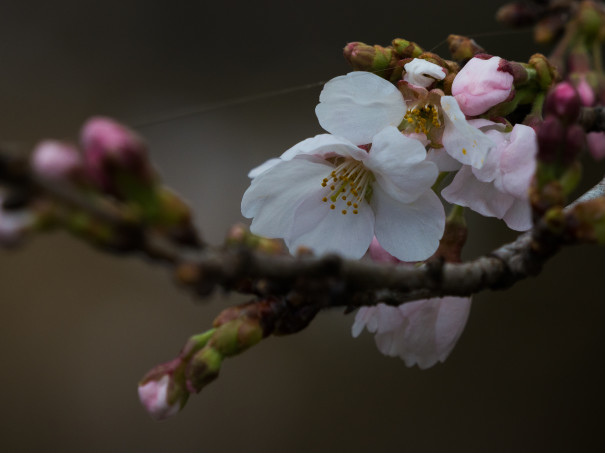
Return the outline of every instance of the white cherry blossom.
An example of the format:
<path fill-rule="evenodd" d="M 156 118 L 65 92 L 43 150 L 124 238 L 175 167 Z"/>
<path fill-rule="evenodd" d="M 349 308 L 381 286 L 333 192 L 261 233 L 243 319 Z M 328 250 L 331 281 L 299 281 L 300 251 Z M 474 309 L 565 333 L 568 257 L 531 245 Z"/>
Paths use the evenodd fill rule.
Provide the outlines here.
<path fill-rule="evenodd" d="M 242 199 L 242 212 L 245 217 L 252 218 L 251 231 L 262 236 L 284 239 L 291 252 L 295 252 L 300 246 L 309 247 L 319 254 L 334 252 L 349 258 L 359 258 L 364 255 L 375 235 L 386 250 L 401 260 L 412 261 L 424 260 L 433 254 L 443 233 L 445 218 L 443 206 L 431 188 L 439 172 L 434 163 L 426 161 L 426 151 L 420 142 L 406 137 L 393 126 L 387 126 L 373 137 L 371 150 L 365 151 L 348 140 L 332 135 L 324 134 L 305 140 L 284 153 L 281 160 L 256 176 Z"/>

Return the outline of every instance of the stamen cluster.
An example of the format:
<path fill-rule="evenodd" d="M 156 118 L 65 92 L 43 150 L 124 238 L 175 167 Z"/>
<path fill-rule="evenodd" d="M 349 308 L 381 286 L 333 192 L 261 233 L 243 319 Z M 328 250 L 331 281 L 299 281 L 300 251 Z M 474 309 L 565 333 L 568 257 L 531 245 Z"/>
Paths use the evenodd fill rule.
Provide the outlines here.
<path fill-rule="evenodd" d="M 352 209 L 352 214 L 358 215 L 359 204 L 363 202 L 364 198 L 369 195 L 370 184 L 373 178 L 372 174 L 368 171 L 360 161 L 349 159 L 344 159 L 330 174 L 330 178 L 324 178 L 321 184 L 322 187 L 328 187 L 330 192 L 322 198 L 322 202 L 326 203 L 331 202 L 330 209 L 335 210 L 339 199 L 346 203 L 346 208 L 341 210 L 342 215 L 347 215 L 348 209 Z"/>
<path fill-rule="evenodd" d="M 428 135 L 432 127 L 440 128 L 442 124 L 439 118 L 439 110 L 434 104 L 427 104 L 419 108 L 418 106 L 408 109 L 403 119 L 413 127 L 415 133 L 423 133 Z"/>

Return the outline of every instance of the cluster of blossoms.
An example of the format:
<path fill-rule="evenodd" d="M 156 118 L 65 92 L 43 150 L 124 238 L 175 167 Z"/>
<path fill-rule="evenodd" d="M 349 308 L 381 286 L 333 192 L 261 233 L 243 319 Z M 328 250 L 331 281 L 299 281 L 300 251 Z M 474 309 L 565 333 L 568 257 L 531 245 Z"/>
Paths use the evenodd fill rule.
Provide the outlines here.
<path fill-rule="evenodd" d="M 283 239 L 293 254 L 302 246 L 318 254 L 335 253 L 354 260 L 367 255 L 376 261 L 419 262 L 427 260 L 437 251 L 446 225 L 445 209 L 433 186 L 449 172 L 456 172 L 453 180 L 440 194 L 447 202 L 469 208 L 483 215 L 503 219 L 511 229 L 522 231 L 531 228 L 531 212 L 528 191 L 535 169 L 537 143 L 535 129 L 519 124 L 513 126 L 501 118 L 498 123 L 490 120 L 489 110 L 513 99 L 515 94 L 513 71 L 509 63 L 498 57 L 477 54 L 455 75 L 446 67 L 421 58 L 413 58 L 405 64 L 401 79 L 393 83 L 371 72 L 356 71 L 331 80 L 324 86 L 316 112 L 320 125 L 328 132 L 303 141 L 250 172 L 251 184 L 242 199 L 242 214 L 252 219 L 251 232 L 262 236 Z M 363 308 L 358 312 L 352 332 L 356 336 L 365 328 L 376 333 L 377 346 L 384 354 L 401 357 L 410 366 L 416 364 L 423 368 L 444 360 L 451 350 L 465 325 L 470 305 L 470 298 L 446 298 L 420 301 L 396 307 L 381 305 Z"/>

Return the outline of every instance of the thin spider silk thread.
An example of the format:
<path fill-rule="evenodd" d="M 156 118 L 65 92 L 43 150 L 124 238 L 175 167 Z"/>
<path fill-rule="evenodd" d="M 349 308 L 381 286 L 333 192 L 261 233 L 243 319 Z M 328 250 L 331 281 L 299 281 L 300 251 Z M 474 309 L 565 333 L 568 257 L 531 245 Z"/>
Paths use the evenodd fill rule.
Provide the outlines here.
<path fill-rule="evenodd" d="M 134 122 L 132 127 L 139 130 L 182 119 L 203 115 L 227 108 L 243 105 L 272 98 L 320 87 L 324 85 L 327 81 L 319 81 L 300 85 L 281 89 L 273 90 L 251 95 L 246 95 L 236 98 L 182 110 L 181 112 L 156 117 L 156 118 L 140 122 Z M 525 33 L 534 29 L 531 28 L 523 28 L 525 29 L 485 32 L 472 34 L 466 36 L 472 39 L 482 37 Z M 432 52 L 446 43 L 448 38 L 446 38 L 427 51 Z"/>

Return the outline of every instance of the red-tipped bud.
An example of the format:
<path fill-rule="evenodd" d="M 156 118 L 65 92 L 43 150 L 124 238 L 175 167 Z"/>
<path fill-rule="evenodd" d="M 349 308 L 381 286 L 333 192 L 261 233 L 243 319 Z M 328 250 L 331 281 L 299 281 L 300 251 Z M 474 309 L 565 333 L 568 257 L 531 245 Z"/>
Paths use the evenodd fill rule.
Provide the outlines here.
<path fill-rule="evenodd" d="M 556 85 L 552 91 L 547 96 L 545 104 L 545 113 L 555 115 L 567 123 L 573 123 L 577 118 L 579 114 L 581 105 L 581 101 L 575 88 L 569 82 L 563 82 Z"/>
<path fill-rule="evenodd" d="M 549 115 L 542 123 L 539 127 L 537 132 L 538 144 L 538 159 L 543 162 L 547 163 L 554 162 L 557 158 L 560 148 L 564 142 L 565 138 L 565 130 L 561 121 L 555 115 Z"/>
<path fill-rule="evenodd" d="M 484 53 L 485 51 L 482 47 L 477 44 L 474 40 L 464 36 L 450 34 L 447 39 L 450 52 L 454 59 L 460 61 L 465 61 L 469 60 L 478 54 Z"/>
<path fill-rule="evenodd" d="M 185 387 L 184 376 L 184 365 L 180 358 L 174 359 L 176 360 L 159 365 L 150 371 L 142 380 L 139 384 L 138 390 L 139 398 L 142 404 L 152 418 L 159 421 L 171 417 L 180 411 L 188 399 L 189 393 Z"/>
<path fill-rule="evenodd" d="M 563 162 L 566 164 L 573 162 L 584 148 L 586 144 L 586 135 L 584 130 L 579 124 L 572 124 L 567 130 L 565 140 L 565 144 L 563 156 Z"/>
<path fill-rule="evenodd" d="M 152 173 L 147 158 L 147 149 L 143 140 L 135 132 L 108 118 L 96 117 L 91 119 L 84 125 L 81 138 L 85 157 L 91 178 L 103 188 L 111 190 L 113 186 L 113 171 L 126 171 L 144 179 L 151 178 Z"/>
<path fill-rule="evenodd" d="M 522 27 L 534 24 L 538 17 L 538 11 L 536 7 L 532 5 L 519 2 L 513 2 L 515 3 L 510 3 L 503 6 L 497 11 L 496 17 L 497 21 L 511 27 Z"/>

